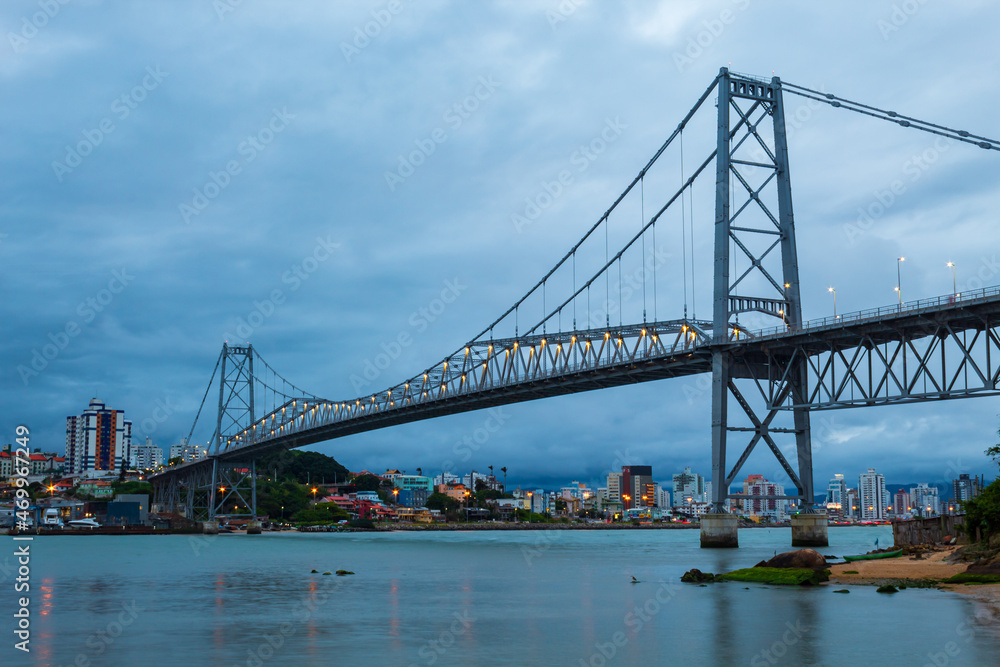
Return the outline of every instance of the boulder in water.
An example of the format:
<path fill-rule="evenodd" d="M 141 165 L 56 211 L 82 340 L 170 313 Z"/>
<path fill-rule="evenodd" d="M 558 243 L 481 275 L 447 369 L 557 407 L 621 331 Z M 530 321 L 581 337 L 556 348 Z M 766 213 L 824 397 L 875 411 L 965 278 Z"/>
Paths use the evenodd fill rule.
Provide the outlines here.
<path fill-rule="evenodd" d="M 798 550 L 778 554 L 771 559 L 758 564 L 756 567 L 782 568 L 811 569 L 818 571 L 826 569 L 826 557 L 812 549 L 800 549 Z"/>
<path fill-rule="evenodd" d="M 713 582 L 715 579 L 715 575 L 711 573 L 704 573 L 697 569 L 691 569 L 681 577 L 681 582 L 692 583 Z"/>

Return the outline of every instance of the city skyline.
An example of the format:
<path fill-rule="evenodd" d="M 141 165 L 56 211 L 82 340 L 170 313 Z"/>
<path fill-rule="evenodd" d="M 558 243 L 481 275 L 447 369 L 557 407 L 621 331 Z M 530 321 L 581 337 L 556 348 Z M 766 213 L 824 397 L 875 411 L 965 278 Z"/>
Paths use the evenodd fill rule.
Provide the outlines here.
<path fill-rule="evenodd" d="M 296 13 L 244 5 L 221 17 L 208 5 L 180 7 L 160 22 L 140 10 L 122 15 L 97 8 L 71 24 L 55 20 L 29 39 L 6 69 L 9 92 L 26 103 L 3 110 L 13 134 L 4 164 L 9 175 L 0 257 L 22 279 L 1 339 L 5 434 L 26 423 L 44 449 L 59 448 L 65 417 L 96 396 L 130 415 L 136 443 L 150 437 L 165 449 L 187 434 L 224 338 L 247 336 L 273 365 L 307 390 L 336 400 L 383 388 L 424 368 L 467 341 L 558 258 L 644 163 L 721 66 L 792 81 L 978 132 L 992 127 L 988 94 L 979 82 L 997 67 L 982 9 L 925 7 L 899 30 L 879 31 L 885 8 L 865 7 L 839 17 L 811 7 L 798 10 L 831 26 L 827 47 L 852 33 L 857 44 L 836 63 L 800 59 L 818 36 L 788 35 L 788 43 L 761 48 L 758 29 L 780 20 L 777 9 L 735 15 L 744 28 L 726 32 L 694 58 L 687 51 L 718 18 L 718 8 L 661 8 L 639 21 L 633 8 L 614 18 L 586 5 L 554 20 L 549 7 L 463 7 L 446 16 L 426 7 L 407 7 L 358 46 L 355 30 L 373 21 L 370 8 L 329 7 L 313 17 L 317 32 L 297 22 Z M 983 249 L 996 246 L 990 210 L 998 189 L 980 151 L 806 105 L 797 108 L 789 138 L 806 318 L 840 313 L 998 283 L 1000 264 Z M 576 461 L 571 477 L 597 480 L 623 461 L 659 469 L 710 468 L 710 417 L 705 376 L 503 407 L 503 422 L 480 443 L 487 413 L 478 411 L 311 446 L 357 468 L 505 465 L 537 472 L 532 484 L 560 483 L 565 458 Z M 995 443 L 997 416 L 990 399 L 819 413 L 813 415 L 815 488 L 834 471 L 875 467 L 891 478 L 929 481 L 994 471 L 982 450 Z M 961 27 L 966 38 L 953 49 L 878 72 L 863 64 L 887 46 L 911 53 L 948 25 Z M 712 209 L 699 201 L 696 215 L 698 290 L 690 306 L 706 314 Z M 285 28 L 288 37 L 270 35 L 252 61 L 191 57 L 187 43 L 224 52 L 266 25 Z M 539 196 L 563 169 L 575 170 L 564 194 L 540 208 Z M 267 66 L 303 49 L 324 55 L 306 69 Z M 494 24 L 506 47 L 456 27 Z M 594 54 L 590 36 L 609 19 L 615 25 Z M 777 464 L 753 460 L 748 467 L 774 480 Z M 432 140 L 417 166 L 409 157 L 441 129 L 445 141 Z M 679 251 L 667 244 L 662 266 L 673 268 Z M 21 24 L 17 8 L 4 7 L 8 25 Z M 88 38 L 98 22 L 109 42 Z M 929 76 L 942 95 L 924 94 Z M 471 253 L 472 238 L 492 252 Z M 599 154 L 586 148 L 599 138 L 605 143 Z"/>

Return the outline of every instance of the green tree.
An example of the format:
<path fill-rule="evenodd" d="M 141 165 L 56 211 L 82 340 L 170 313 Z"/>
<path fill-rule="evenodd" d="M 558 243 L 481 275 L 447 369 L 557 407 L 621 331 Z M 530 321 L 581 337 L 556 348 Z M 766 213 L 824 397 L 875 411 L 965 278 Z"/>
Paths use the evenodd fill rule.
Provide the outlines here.
<path fill-rule="evenodd" d="M 131 481 L 129 482 L 117 482 L 113 483 L 114 492 L 117 494 L 147 494 L 152 495 L 152 486 L 149 482 Z"/>
<path fill-rule="evenodd" d="M 280 483 L 271 481 L 258 481 L 258 512 L 273 519 L 288 519 L 297 513 L 308 508 L 312 495 L 309 487 L 289 480 Z"/>
<path fill-rule="evenodd" d="M 1000 478 L 985 487 L 977 497 L 961 503 L 966 515 L 965 523 L 967 532 L 970 538 L 974 539 L 978 528 L 982 540 L 987 541 L 994 535 L 1000 533 Z M 1000 443 L 987 449 L 985 453 L 991 457 L 1000 465 Z"/>
<path fill-rule="evenodd" d="M 965 525 L 967 533 L 971 539 L 975 539 L 977 528 L 980 532 L 980 536 L 983 541 L 988 541 L 991 536 L 1000 533 L 1000 480 L 996 480 L 985 487 L 978 497 L 961 503 L 966 515 Z"/>
<path fill-rule="evenodd" d="M 334 483 L 346 481 L 350 472 L 333 458 L 318 452 L 295 450 L 285 450 L 263 458 L 258 464 L 258 469 L 264 476 L 270 476 L 273 471 L 277 471 L 278 480 L 290 478 L 302 484 L 314 484 L 322 482 Z"/>
<path fill-rule="evenodd" d="M 322 525 L 334 523 L 341 520 L 345 520 L 350 518 L 349 514 L 334 503 L 330 502 L 328 503 L 318 503 L 310 507 L 297 511 L 292 515 L 291 520 L 296 523 L 311 525 Z"/>
<path fill-rule="evenodd" d="M 367 474 L 356 476 L 352 482 L 355 487 L 356 491 L 379 491 L 385 480 L 375 475 Z"/>
<path fill-rule="evenodd" d="M 461 504 L 456 500 L 445 494 L 436 492 L 429 495 L 425 505 L 429 509 L 434 510 L 438 510 L 444 513 L 453 512 L 457 511 Z"/>

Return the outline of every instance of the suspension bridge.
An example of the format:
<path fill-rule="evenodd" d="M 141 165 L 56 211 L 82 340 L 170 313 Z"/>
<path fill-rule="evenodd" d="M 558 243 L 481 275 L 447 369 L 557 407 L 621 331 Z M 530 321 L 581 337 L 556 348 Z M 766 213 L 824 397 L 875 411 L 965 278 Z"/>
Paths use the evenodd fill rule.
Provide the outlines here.
<path fill-rule="evenodd" d="M 218 386 L 218 408 L 208 458 L 171 467 L 151 477 L 155 508 L 210 523 L 235 498 L 256 512 L 256 461 L 274 452 L 410 422 L 496 406 L 630 384 L 711 373 L 712 512 L 702 518 L 702 546 L 737 546 L 736 516 L 727 512 L 729 498 L 752 499 L 729 489 L 756 448 L 768 448 L 796 489 L 784 498 L 798 504 L 792 525 L 792 545 L 826 545 L 826 515 L 814 509 L 810 415 L 813 411 L 997 395 L 1000 378 L 1000 289 L 992 288 L 912 302 L 894 305 L 803 322 L 787 142 L 785 96 L 789 94 L 986 150 L 1000 150 L 1000 142 L 786 82 L 734 73 L 724 67 L 655 154 L 569 251 L 530 290 L 464 346 L 416 376 L 384 390 L 344 400 L 330 400 L 299 389 L 268 365 L 252 346 L 223 346 L 195 424 L 213 387 Z M 715 165 L 712 319 L 695 317 L 695 183 L 707 181 Z M 684 131 L 715 93 L 714 146 L 689 174 L 684 171 Z M 680 258 L 684 271 L 682 297 L 657 278 L 658 264 L 649 262 L 660 240 L 676 235 L 680 208 Z M 626 320 L 622 274 L 640 266 L 642 304 Z M 666 153 L 679 147 L 680 173 L 662 168 Z M 668 193 L 647 214 L 647 192 Z M 778 445 L 794 442 L 794 464 Z M 662 307 L 674 317 L 659 318 Z"/>

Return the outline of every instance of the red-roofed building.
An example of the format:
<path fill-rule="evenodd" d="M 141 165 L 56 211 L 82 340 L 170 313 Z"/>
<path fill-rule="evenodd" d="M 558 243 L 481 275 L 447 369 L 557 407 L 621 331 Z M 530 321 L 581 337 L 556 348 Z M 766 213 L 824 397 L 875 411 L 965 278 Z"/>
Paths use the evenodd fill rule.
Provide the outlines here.
<path fill-rule="evenodd" d="M 355 503 L 349 497 L 332 495 L 323 498 L 318 502 L 323 503 L 335 503 L 340 508 L 350 513 L 354 513 L 355 509 L 354 510 Z"/>

